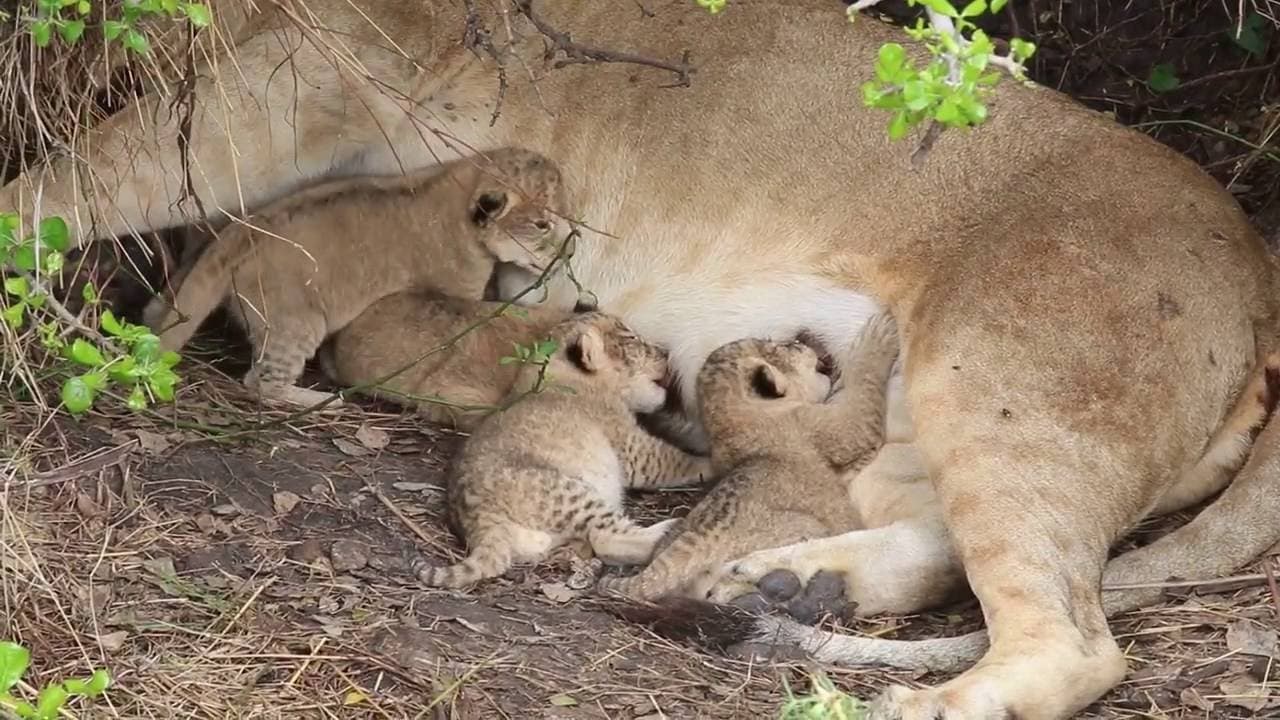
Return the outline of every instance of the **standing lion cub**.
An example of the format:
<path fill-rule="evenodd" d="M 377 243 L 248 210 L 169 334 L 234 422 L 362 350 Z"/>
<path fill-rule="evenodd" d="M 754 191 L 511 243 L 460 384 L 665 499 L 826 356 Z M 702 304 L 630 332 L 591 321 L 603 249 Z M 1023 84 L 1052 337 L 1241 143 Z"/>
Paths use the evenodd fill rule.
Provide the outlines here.
<path fill-rule="evenodd" d="M 586 312 L 558 324 L 549 335 L 558 345 L 547 366 L 549 386 L 485 420 L 466 443 L 449 474 L 448 499 L 450 519 L 470 551 L 464 561 L 448 567 L 421 566 L 417 577 L 428 586 L 459 587 L 500 575 L 517 562 L 535 562 L 568 541 L 585 541 L 606 563 L 631 564 L 646 562 L 672 520 L 640 528 L 621 512 L 624 487 L 647 488 L 685 484 L 709 475 L 709 460 L 685 453 L 647 433 L 635 420 L 636 412 L 651 412 L 664 405 L 668 372 L 666 352 L 640 338 L 615 317 L 599 312 Z M 541 368 L 523 365 L 512 393 L 524 393 L 534 385 Z"/>
<path fill-rule="evenodd" d="M 312 187 L 267 207 L 244 222 L 225 227 L 192 267 L 177 292 L 173 308 L 165 312 L 154 303 L 146 313 L 165 350 L 179 350 L 212 311 L 225 302 L 231 314 L 246 329 L 254 349 L 253 366 L 243 380 L 264 398 L 309 406 L 329 395 L 295 386 L 309 358 L 327 337 L 345 326 L 379 298 L 403 290 L 428 289 L 459 297 L 480 299 L 496 262 L 508 262 L 530 272 L 542 272 L 557 257 L 566 226 L 552 210 L 564 210 L 560 170 L 542 155 L 515 147 L 456 161 L 445 168 L 393 178 L 362 178 L 331 182 Z"/>
<path fill-rule="evenodd" d="M 599 589 L 649 601 L 677 592 L 701 599 L 717 579 L 722 564 L 753 551 L 859 529 L 858 511 L 850 505 L 845 473 L 869 462 L 883 443 L 886 387 L 898 352 L 896 325 L 887 313 L 870 320 L 841 363 L 841 388 L 831 394 L 831 380 L 822 372 L 816 352 L 801 341 L 781 344 L 750 338 L 729 343 L 712 352 L 698 375 L 699 404 L 711 445 L 712 471 L 721 480 L 667 536 L 650 564 L 635 576 L 602 578 Z"/>

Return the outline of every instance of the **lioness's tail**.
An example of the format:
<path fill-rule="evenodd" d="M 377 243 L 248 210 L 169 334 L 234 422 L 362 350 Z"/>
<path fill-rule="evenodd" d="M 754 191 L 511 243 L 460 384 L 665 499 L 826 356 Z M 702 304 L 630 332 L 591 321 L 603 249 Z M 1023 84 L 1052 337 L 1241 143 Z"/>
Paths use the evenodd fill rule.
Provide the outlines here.
<path fill-rule="evenodd" d="M 713 650 L 722 651 L 743 643 L 794 646 L 804 649 L 820 662 L 845 665 L 878 665 L 917 671 L 952 673 L 965 669 L 986 651 L 988 641 L 984 630 L 954 637 L 919 641 L 898 641 L 838 634 L 803 625 L 787 618 L 755 615 L 731 606 L 715 604 L 707 601 L 672 597 L 655 604 L 643 604 L 621 601 L 607 603 L 606 607 L 622 618 L 648 626 L 656 633 L 664 637 L 691 641 Z"/>
<path fill-rule="evenodd" d="M 159 336 L 162 349 L 176 351 L 181 349 L 204 321 L 223 301 L 230 289 L 233 272 L 245 259 L 253 249 L 252 231 L 243 225 L 233 225 L 224 229 L 195 262 L 179 287 L 172 306 L 162 315 L 149 306 L 147 314 L 151 319 L 158 315 L 161 319 L 152 321 L 151 328 Z"/>
<path fill-rule="evenodd" d="M 509 543 L 500 536 L 491 534 L 479 537 L 469 550 L 468 556 L 459 563 L 443 567 L 433 566 L 420 567 L 417 572 L 418 579 L 425 585 L 433 587 L 458 588 L 474 584 L 482 580 L 499 576 L 506 572 L 513 565 L 513 552 Z"/>

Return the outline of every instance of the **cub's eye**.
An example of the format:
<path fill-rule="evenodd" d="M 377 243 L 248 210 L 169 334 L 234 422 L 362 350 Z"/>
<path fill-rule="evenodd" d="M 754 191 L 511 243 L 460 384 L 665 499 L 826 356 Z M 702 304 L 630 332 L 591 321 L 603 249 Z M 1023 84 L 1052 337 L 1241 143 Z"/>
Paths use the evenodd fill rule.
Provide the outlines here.
<path fill-rule="evenodd" d="M 552 229 L 552 225 L 549 221 L 545 220 L 538 220 L 534 222 L 534 227 L 538 230 L 542 232 L 548 232 Z"/>

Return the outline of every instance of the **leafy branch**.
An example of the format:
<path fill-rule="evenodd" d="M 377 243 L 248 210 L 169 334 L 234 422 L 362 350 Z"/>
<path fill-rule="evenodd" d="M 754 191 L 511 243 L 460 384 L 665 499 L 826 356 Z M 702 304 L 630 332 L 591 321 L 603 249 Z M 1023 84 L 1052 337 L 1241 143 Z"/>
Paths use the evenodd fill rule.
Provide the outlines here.
<path fill-rule="evenodd" d="M 21 679 L 29 666 L 30 654 L 27 648 L 13 642 L 0 642 L 0 714 L 27 720 L 52 720 L 56 718 L 68 701 L 75 697 L 93 698 L 102 694 L 110 686 L 110 675 L 104 670 L 98 669 L 87 679 L 69 679 L 48 684 L 38 692 Z M 35 703 L 15 697 L 10 693 L 17 686 L 25 695 L 36 695 Z"/>
<path fill-rule="evenodd" d="M 39 275 L 53 275 L 63 268 L 70 239 L 66 222 L 61 217 L 47 217 L 39 222 L 36 232 L 24 236 L 21 231 L 21 219 L 14 213 L 0 213 L 0 265 L 12 265 L 19 273 L 4 279 L 0 317 L 15 332 L 32 323 L 45 350 L 86 369 L 65 379 L 61 389 L 62 405 L 73 415 L 82 414 L 91 408 L 99 395 L 114 384 L 127 388 L 126 406 L 138 412 L 154 401 L 171 402 L 179 378 L 172 369 L 181 359 L 175 352 L 160 352 L 159 338 L 147 328 L 118 319 L 109 309 L 101 309 L 97 289 L 88 282 L 82 292 L 85 310 L 100 309 L 100 327 L 108 337 L 88 326 L 80 316 L 72 313 L 47 290 Z M 74 330 L 85 336 L 68 341 L 68 335 Z"/>
<path fill-rule="evenodd" d="M 182 17 L 198 28 L 210 25 L 212 17 L 208 7 L 202 3 L 177 0 L 124 0 L 120 17 L 102 22 L 103 38 L 109 42 L 118 42 L 123 48 L 141 56 L 150 53 L 150 42 L 138 24 L 143 18 L 165 16 L 171 18 Z M 86 31 L 86 19 L 94 8 L 90 0 L 34 0 L 34 8 L 26 7 L 19 10 L 27 23 L 29 31 L 37 47 L 44 48 L 50 44 L 55 32 L 68 46 L 77 43 Z"/>

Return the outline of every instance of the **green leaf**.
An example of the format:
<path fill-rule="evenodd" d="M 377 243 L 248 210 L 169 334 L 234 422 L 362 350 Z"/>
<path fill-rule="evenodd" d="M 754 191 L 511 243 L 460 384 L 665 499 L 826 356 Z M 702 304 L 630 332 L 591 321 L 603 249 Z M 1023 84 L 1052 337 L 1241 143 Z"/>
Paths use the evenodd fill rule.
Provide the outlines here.
<path fill-rule="evenodd" d="M 9 294 L 19 298 L 26 298 L 30 290 L 28 282 L 26 278 L 22 276 L 17 276 L 8 278 L 4 281 L 4 289 Z"/>
<path fill-rule="evenodd" d="M 1011 53 L 1016 61 L 1022 62 L 1028 59 L 1034 54 L 1037 46 L 1033 43 L 1017 38 L 1013 38 L 1010 42 Z"/>
<path fill-rule="evenodd" d="M 0 693 L 6 693 L 16 685 L 24 675 L 29 664 L 30 654 L 26 648 L 14 642 L 5 641 L 0 643 Z"/>
<path fill-rule="evenodd" d="M 1153 67 L 1147 81 L 1148 87 L 1154 92 L 1159 93 L 1163 93 L 1171 91 L 1177 88 L 1180 84 L 1180 80 L 1176 75 L 1173 66 L 1168 63 L 1162 63 Z"/>
<path fill-rule="evenodd" d="M 35 272 L 37 265 L 35 250 L 32 245 L 24 245 L 18 249 L 13 258 L 14 264 L 21 269 L 30 272 Z"/>
<path fill-rule="evenodd" d="M 61 23 L 57 30 L 65 43 L 69 45 L 74 44 L 78 41 L 85 31 L 86 25 L 83 20 L 68 20 Z"/>
<path fill-rule="evenodd" d="M 908 119 L 906 111 L 900 111 L 895 114 L 890 122 L 888 130 L 889 136 L 891 140 L 899 140 L 906 136 L 908 129 Z"/>
<path fill-rule="evenodd" d="M 1008 0 L 992 0 L 990 8 L 992 13 L 999 13 L 1005 6 Z"/>
<path fill-rule="evenodd" d="M 984 13 L 987 9 L 987 5 L 986 0 L 973 0 L 961 11 L 960 16 L 964 18 L 975 17 Z"/>
<path fill-rule="evenodd" d="M 5 322 L 11 327 L 16 329 L 22 326 L 27 306 L 25 302 L 20 302 L 4 309 L 1 314 Z"/>
<path fill-rule="evenodd" d="M 65 690 L 72 695 L 83 695 L 87 694 L 88 688 L 88 681 L 74 678 L 66 679 L 62 684 Z"/>
<path fill-rule="evenodd" d="M 126 400 L 125 404 L 131 410 L 138 412 L 142 411 L 147 407 L 148 403 L 147 397 L 141 384 L 136 384 Z"/>
<path fill-rule="evenodd" d="M 57 716 L 58 712 L 66 702 L 68 694 L 61 684 L 55 683 L 44 687 L 39 694 L 36 706 L 36 717 L 40 720 L 54 720 Z"/>
<path fill-rule="evenodd" d="M 171 371 L 166 369 L 159 369 L 152 374 L 147 383 L 153 395 L 159 400 L 163 402 L 171 402 L 174 397 L 174 387 L 178 380 L 177 375 Z"/>
<path fill-rule="evenodd" d="M 0 248 L 8 248 L 18 243 L 17 232 L 21 225 L 20 219 L 15 213 L 7 212 L 5 213 L 0 213 Z"/>
<path fill-rule="evenodd" d="M 159 338 L 153 334 L 147 333 L 139 338 L 133 346 L 131 354 L 140 361 L 145 363 L 153 361 L 160 353 Z"/>
<path fill-rule="evenodd" d="M 83 374 L 79 377 L 88 388 L 95 393 L 105 388 L 107 384 L 107 379 L 106 374 L 100 371 Z"/>
<path fill-rule="evenodd" d="M 64 264 L 64 255 L 59 252 L 48 252 L 42 256 L 43 270 L 46 275 L 55 275 L 61 270 Z"/>
<path fill-rule="evenodd" d="M 104 22 L 103 27 L 103 32 L 104 38 L 108 41 L 113 41 L 120 37 L 129 27 L 124 23 L 116 20 L 109 20 Z"/>
<path fill-rule="evenodd" d="M 935 119 L 939 122 L 948 125 L 960 125 L 964 124 L 964 119 L 961 113 L 958 101 L 954 96 L 943 99 L 935 114 Z"/>
<path fill-rule="evenodd" d="M 70 236 L 67 224 L 61 217 L 54 216 L 42 219 L 37 229 L 37 238 L 44 249 L 60 252 L 66 252 L 70 246 Z"/>
<path fill-rule="evenodd" d="M 72 415 L 78 415 L 88 410 L 93 404 L 95 393 L 85 381 L 83 377 L 72 377 L 64 382 L 61 392 L 61 399 L 64 406 Z"/>
<path fill-rule="evenodd" d="M 34 706 L 27 702 L 19 702 L 13 708 L 15 713 L 22 718 L 34 718 L 36 713 Z"/>
<path fill-rule="evenodd" d="M 90 304 L 96 304 L 98 301 L 97 291 L 92 283 L 86 283 L 82 288 L 82 298 L 85 303 Z"/>
<path fill-rule="evenodd" d="M 150 51 L 150 45 L 148 40 L 145 35 L 138 31 L 131 29 L 126 32 L 122 42 L 125 48 L 139 55 L 147 55 Z"/>
<path fill-rule="evenodd" d="M 106 368 L 110 377 L 122 383 L 134 382 L 140 373 L 137 367 L 137 362 L 135 358 L 131 356 L 124 356 Z"/>
<path fill-rule="evenodd" d="M 42 19 L 32 22 L 30 29 L 31 34 L 37 47 L 44 48 L 50 43 L 52 36 L 52 22 L 48 19 Z"/>
<path fill-rule="evenodd" d="M 72 344 L 69 351 L 71 359 L 80 364 L 92 367 L 98 367 L 104 365 L 106 361 L 99 348 L 85 340 L 77 338 Z"/>
<path fill-rule="evenodd" d="M 1251 12 L 1238 27 L 1233 25 L 1227 32 L 1229 38 L 1239 47 L 1248 53 L 1257 57 L 1263 57 L 1266 53 L 1273 25 L 1257 12 Z"/>
<path fill-rule="evenodd" d="M 109 334 L 119 337 L 123 334 L 124 329 L 113 313 L 109 310 L 105 310 L 102 315 L 100 322 L 102 329 Z"/>
<path fill-rule="evenodd" d="M 197 27 L 205 27 L 209 25 L 211 21 L 211 17 L 208 7 L 201 3 L 187 3 L 182 7 L 189 21 Z M 713 13 L 719 10 L 712 10 Z"/>
<path fill-rule="evenodd" d="M 880 47 L 876 68 L 877 77 L 883 82 L 894 82 L 903 69 L 906 59 L 905 49 L 899 43 L 886 43 Z"/>
<path fill-rule="evenodd" d="M 102 669 L 96 669 L 92 675 L 89 681 L 88 693 L 91 698 L 101 694 L 109 687 L 111 682 L 110 676 L 106 670 Z"/>
<path fill-rule="evenodd" d="M 76 7 L 77 13 L 81 15 L 87 15 L 91 10 L 91 3 L 87 0 L 78 0 Z"/>

